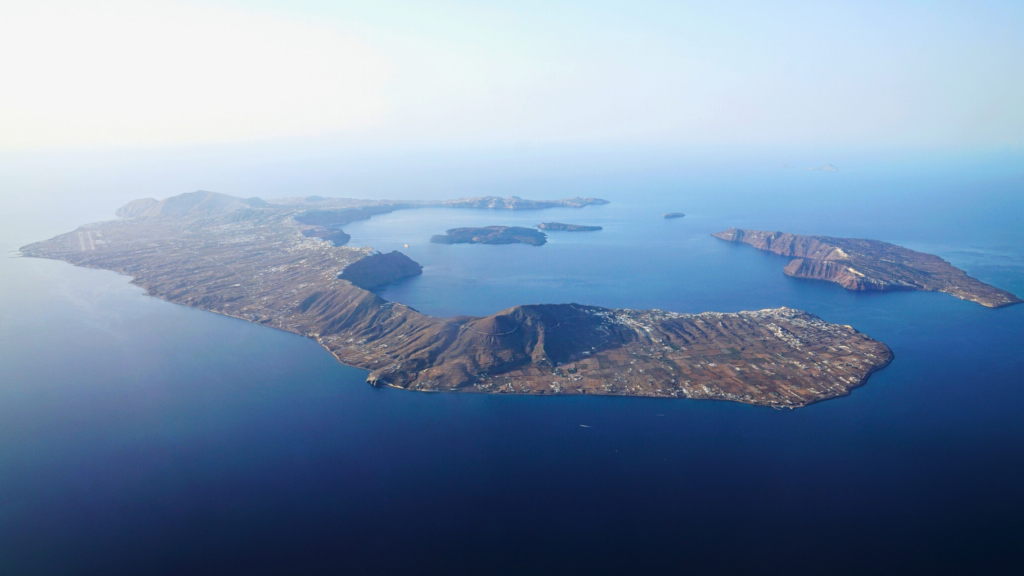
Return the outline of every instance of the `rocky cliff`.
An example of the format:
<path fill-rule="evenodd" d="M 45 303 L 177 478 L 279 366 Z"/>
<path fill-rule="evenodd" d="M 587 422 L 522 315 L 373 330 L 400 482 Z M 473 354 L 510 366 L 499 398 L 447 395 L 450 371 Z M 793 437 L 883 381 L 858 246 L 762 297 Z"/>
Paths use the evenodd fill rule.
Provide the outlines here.
<path fill-rule="evenodd" d="M 345 364 L 367 369 L 369 382 L 413 390 L 535 394 L 604 394 L 717 399 L 791 408 L 847 394 L 893 358 L 889 348 L 849 327 L 831 324 L 809 314 L 788 308 L 727 314 L 682 314 L 659 311 L 618 310 L 572 304 L 516 306 L 483 318 L 461 317 L 445 319 L 428 316 L 401 304 L 387 301 L 366 289 L 420 271 L 420 266 L 398 252 L 380 254 L 368 248 L 338 247 L 303 234 L 311 228 L 292 217 L 304 208 L 285 206 L 239 208 L 232 202 L 219 209 L 190 209 L 157 217 L 135 217 L 92 225 L 22 248 L 24 256 L 52 258 L 129 275 L 152 296 L 311 337 Z"/>
<path fill-rule="evenodd" d="M 889 243 L 872 240 L 799 235 L 780 232 L 745 230 L 734 228 L 712 235 L 726 241 L 746 243 L 756 248 L 783 256 L 796 258 L 785 267 L 784 273 L 795 277 L 831 281 L 851 290 L 918 290 L 942 292 L 989 307 L 999 307 L 1022 302 L 1015 295 L 976 280 L 937 256 L 915 251 Z"/>

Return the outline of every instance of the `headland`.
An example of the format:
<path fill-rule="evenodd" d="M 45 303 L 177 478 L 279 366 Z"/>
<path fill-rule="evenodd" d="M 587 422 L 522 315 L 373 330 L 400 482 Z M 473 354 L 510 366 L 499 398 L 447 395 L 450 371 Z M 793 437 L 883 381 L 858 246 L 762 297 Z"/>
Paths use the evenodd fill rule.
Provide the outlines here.
<path fill-rule="evenodd" d="M 873 240 L 798 235 L 780 232 L 745 230 L 732 228 L 712 235 L 725 241 L 746 243 L 758 249 L 794 258 L 784 269 L 785 274 L 795 277 L 831 281 L 851 290 L 918 290 L 942 292 L 989 307 L 996 308 L 1022 302 L 1017 296 L 979 281 L 935 255 L 919 252 L 889 243 Z"/>

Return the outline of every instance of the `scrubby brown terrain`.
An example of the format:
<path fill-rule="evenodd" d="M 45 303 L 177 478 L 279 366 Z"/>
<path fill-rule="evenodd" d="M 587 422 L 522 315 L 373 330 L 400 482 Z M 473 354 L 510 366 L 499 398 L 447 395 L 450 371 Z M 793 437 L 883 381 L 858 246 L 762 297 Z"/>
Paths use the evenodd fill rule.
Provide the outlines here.
<path fill-rule="evenodd" d="M 781 256 L 793 256 L 797 258 L 785 266 L 784 273 L 789 276 L 834 282 L 849 290 L 925 290 L 945 293 L 986 306 L 995 307 L 1010 305 L 1022 301 L 1017 296 L 976 280 L 938 256 L 875 240 L 862 240 L 850 238 L 833 238 L 825 236 L 803 236 L 778 232 L 730 229 L 712 236 L 731 242 L 741 242 Z"/>
<path fill-rule="evenodd" d="M 889 348 L 848 326 L 832 325 L 812 315 L 788 308 L 726 314 L 682 314 L 659 311 L 616 310 L 573 304 L 517 306 L 484 318 L 460 317 L 445 319 L 424 315 L 400 303 L 390 303 L 368 289 L 420 272 L 420 266 L 401 253 L 380 254 L 369 248 L 340 247 L 307 232 L 321 230 L 322 225 L 301 222 L 310 200 L 268 203 L 199 195 L 173 201 L 133 202 L 119 212 L 133 217 L 83 226 L 76 231 L 21 248 L 25 256 L 61 259 L 76 265 L 112 270 L 129 275 L 153 296 L 311 337 L 346 364 L 370 370 L 368 381 L 412 390 L 537 394 L 608 394 L 719 399 L 790 408 L 846 394 L 893 358 Z M 377 210 L 382 204 L 368 202 L 366 207 Z M 354 200 L 345 210 L 360 208 Z"/>
<path fill-rule="evenodd" d="M 749 244 L 753 247 L 783 256 L 796 257 L 784 268 L 784 273 L 795 277 L 831 281 L 851 290 L 918 290 L 942 292 L 989 307 L 1000 307 L 1022 302 L 1015 295 L 979 281 L 937 256 L 915 251 L 893 244 L 872 240 L 797 235 L 780 232 L 745 230 L 733 228 L 713 235 L 724 240 Z"/>

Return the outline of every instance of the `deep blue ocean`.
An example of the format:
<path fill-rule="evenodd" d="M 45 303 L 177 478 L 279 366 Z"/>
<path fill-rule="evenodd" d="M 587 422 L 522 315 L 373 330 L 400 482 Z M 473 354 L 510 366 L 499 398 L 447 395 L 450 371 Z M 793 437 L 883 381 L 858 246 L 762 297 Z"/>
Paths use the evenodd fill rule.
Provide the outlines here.
<path fill-rule="evenodd" d="M 827 574 L 902 573 L 1020 573 L 1024 559 L 1024 305 L 992 310 L 939 293 L 853 293 L 831 284 L 784 277 L 787 259 L 716 240 L 709 233 L 735 227 L 879 239 L 939 255 L 983 281 L 1024 296 L 1024 177 L 1019 168 L 943 167 L 934 163 L 826 173 L 776 167 L 665 172 L 520 180 L 511 190 L 468 177 L 428 196 L 442 198 L 493 192 L 545 199 L 589 193 L 612 201 L 605 206 L 520 212 L 427 209 L 401 211 L 348 225 L 352 245 L 401 250 L 424 266 L 424 275 L 389 286 L 381 295 L 433 315 L 486 315 L 516 304 L 558 302 L 689 312 L 795 307 L 860 330 L 892 347 L 896 360 L 848 396 L 790 412 L 723 402 L 605 397 L 536 397 L 414 393 L 365 385 L 366 372 L 342 365 L 310 339 L 150 298 L 126 277 L 52 261 L 10 257 L 18 247 L 112 215 L 118 204 L 149 192 L 66 198 L 51 190 L 0 209 L 0 520 L 0 574 L 717 574 L 743 571 Z M 545 246 L 435 245 L 428 238 L 454 226 L 533 225 L 546 220 L 604 226 L 595 233 L 550 232 Z M 333 195 L 363 197 L 386 192 L 344 189 Z M 684 211 L 686 218 L 665 221 L 663 212 Z"/>

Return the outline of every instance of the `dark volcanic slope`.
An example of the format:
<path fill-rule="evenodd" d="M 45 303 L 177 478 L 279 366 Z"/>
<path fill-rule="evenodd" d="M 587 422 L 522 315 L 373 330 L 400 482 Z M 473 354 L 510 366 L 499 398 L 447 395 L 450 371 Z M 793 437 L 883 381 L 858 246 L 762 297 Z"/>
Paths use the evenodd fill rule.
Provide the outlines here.
<path fill-rule="evenodd" d="M 892 244 L 871 240 L 796 235 L 778 232 L 743 230 L 734 228 L 713 235 L 723 240 L 746 243 L 760 249 L 784 256 L 796 257 L 783 271 L 790 276 L 831 281 L 851 290 L 919 290 L 943 292 L 990 307 L 999 307 L 1022 302 L 1015 295 L 976 280 L 937 256 L 918 252 Z"/>
<path fill-rule="evenodd" d="M 538 246 L 546 244 L 546 235 L 539 231 L 523 227 L 488 226 L 479 228 L 459 228 L 447 230 L 446 235 L 436 235 L 431 238 L 431 242 L 445 244 L 467 243 L 482 244 L 500 244 L 523 243 Z"/>
<path fill-rule="evenodd" d="M 373 290 L 402 278 L 418 275 L 422 273 L 422 266 L 398 251 L 393 251 L 389 253 L 375 253 L 347 265 L 338 277 L 347 280 L 357 286 L 366 290 Z"/>
<path fill-rule="evenodd" d="M 778 407 L 795 407 L 846 394 L 893 358 L 889 348 L 847 326 L 832 325 L 810 314 L 786 308 L 729 314 L 708 313 L 691 315 L 654 311 L 615 310 L 572 304 L 517 306 L 485 318 L 434 319 L 399 303 L 388 302 L 363 288 L 419 272 L 419 266 L 400 253 L 380 254 L 371 249 L 341 247 L 302 232 L 317 228 L 296 221 L 307 199 L 291 204 L 225 203 L 219 210 L 191 209 L 83 226 L 76 231 L 21 248 L 25 256 L 61 259 L 77 265 L 114 270 L 134 277 L 133 282 L 166 300 L 244 319 L 314 338 L 345 364 L 370 370 L 369 381 L 408 389 L 539 394 L 609 394 L 722 399 Z M 131 205 L 147 211 L 155 206 L 147 202 Z"/>

